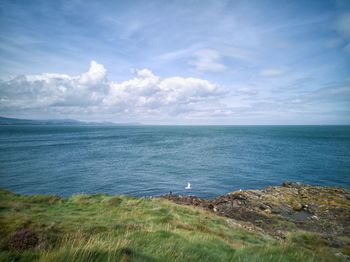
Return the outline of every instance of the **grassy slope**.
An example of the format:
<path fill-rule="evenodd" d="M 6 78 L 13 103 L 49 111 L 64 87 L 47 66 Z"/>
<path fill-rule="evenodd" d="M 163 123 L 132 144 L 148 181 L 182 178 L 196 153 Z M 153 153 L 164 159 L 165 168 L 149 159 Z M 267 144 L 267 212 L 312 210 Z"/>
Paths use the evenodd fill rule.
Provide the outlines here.
<path fill-rule="evenodd" d="M 126 196 L 92 195 L 76 195 L 68 199 L 62 199 L 58 197 L 37 195 L 31 196 L 18 195 L 4 190 L 0 190 L 0 238 L 1 244 L 0 261 L 133 261 L 337 261 L 337 259 L 317 235 L 299 233 L 292 235 L 287 241 L 279 242 L 269 237 L 256 234 L 234 226 L 229 220 L 199 208 L 178 205 L 163 199 L 139 199 Z M 24 251 L 9 250 L 7 243 L 16 230 L 27 227 L 37 233 L 39 240 L 39 245 L 35 248 Z"/>

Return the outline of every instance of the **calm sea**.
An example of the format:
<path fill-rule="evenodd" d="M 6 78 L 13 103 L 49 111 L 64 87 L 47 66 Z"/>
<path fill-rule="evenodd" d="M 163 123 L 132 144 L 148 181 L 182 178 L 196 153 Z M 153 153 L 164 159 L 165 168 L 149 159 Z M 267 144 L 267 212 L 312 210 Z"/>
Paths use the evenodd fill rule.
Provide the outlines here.
<path fill-rule="evenodd" d="M 169 192 L 190 194 L 210 198 L 239 189 L 258 189 L 270 185 L 280 185 L 284 180 L 299 181 L 311 184 L 350 187 L 350 126 L 113 126 L 109 127 L 101 126 L 0 126 L 0 187 L 20 193 L 32 194 L 37 193 L 52 193 L 67 196 L 78 193 L 94 193 L 101 192 L 115 194 L 129 194 L 137 196 L 147 196 L 164 194 Z M 188 181 L 192 184 L 192 190 L 185 190 Z"/>

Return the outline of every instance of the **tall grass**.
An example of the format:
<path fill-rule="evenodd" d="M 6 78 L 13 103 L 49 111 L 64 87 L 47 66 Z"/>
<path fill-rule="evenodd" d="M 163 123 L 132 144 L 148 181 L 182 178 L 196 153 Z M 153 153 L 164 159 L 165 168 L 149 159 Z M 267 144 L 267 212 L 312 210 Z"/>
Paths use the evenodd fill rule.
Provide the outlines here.
<path fill-rule="evenodd" d="M 103 194 L 91 195 L 75 195 L 68 199 L 64 199 L 54 196 L 21 196 L 0 189 L 0 261 L 124 261 L 302 261 L 339 261 L 320 239 L 320 236 L 295 234 L 282 243 L 268 236 L 255 233 L 242 229 L 227 219 L 200 208 L 178 205 L 163 199 L 140 199 L 127 196 L 111 196 Z M 38 236 L 39 242 L 36 247 L 26 250 L 15 250 L 7 245 L 16 231 L 24 228 L 33 231 Z"/>

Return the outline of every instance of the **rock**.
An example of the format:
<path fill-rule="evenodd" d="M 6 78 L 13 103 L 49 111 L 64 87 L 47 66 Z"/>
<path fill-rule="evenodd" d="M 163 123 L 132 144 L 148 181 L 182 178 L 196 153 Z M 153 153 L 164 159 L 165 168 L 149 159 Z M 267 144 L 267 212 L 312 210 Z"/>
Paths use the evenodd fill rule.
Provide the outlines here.
<path fill-rule="evenodd" d="M 329 236 L 327 239 L 329 246 L 336 248 L 341 248 L 346 246 L 346 242 L 343 241 L 337 238 L 332 237 L 334 236 Z"/>
<path fill-rule="evenodd" d="M 302 209 L 307 210 L 308 210 L 308 205 L 302 205 Z"/>
<path fill-rule="evenodd" d="M 301 211 L 303 206 L 301 203 L 296 202 L 292 204 L 294 205 L 292 207 L 294 211 Z"/>
<path fill-rule="evenodd" d="M 293 188 L 297 188 L 303 185 L 301 184 L 303 183 L 297 182 L 283 181 L 285 182 L 282 183 L 282 187 Z"/>
<path fill-rule="evenodd" d="M 227 217 L 241 223 L 250 223 L 256 231 L 261 230 L 279 239 L 283 238 L 278 230 L 282 231 L 286 234 L 298 230 L 309 231 L 323 235 L 330 234 L 332 239 L 341 239 L 350 235 L 350 201 L 345 200 L 350 194 L 350 190 L 330 187 L 311 186 L 293 182 L 284 182 L 281 187 L 268 187 L 262 190 L 246 190 L 233 192 L 226 195 L 220 196 L 212 200 L 203 199 L 192 196 L 185 196 L 167 195 L 163 197 L 180 204 L 193 205 L 202 207 L 214 212 L 219 215 Z"/>
<path fill-rule="evenodd" d="M 344 260 L 349 261 L 350 261 L 350 256 L 344 254 L 340 252 L 336 253 L 335 252 L 335 256 L 336 256 Z"/>
<path fill-rule="evenodd" d="M 287 238 L 285 232 L 281 231 L 282 230 L 277 230 L 276 232 L 276 236 L 277 236 L 282 239 L 286 239 Z"/>
<path fill-rule="evenodd" d="M 272 213 L 271 209 L 266 209 L 263 211 L 267 214 L 271 214 Z"/>
<path fill-rule="evenodd" d="M 261 203 L 259 206 L 259 207 L 261 210 L 265 210 L 269 209 L 270 210 L 271 209 L 270 206 L 269 206 L 265 204 Z"/>

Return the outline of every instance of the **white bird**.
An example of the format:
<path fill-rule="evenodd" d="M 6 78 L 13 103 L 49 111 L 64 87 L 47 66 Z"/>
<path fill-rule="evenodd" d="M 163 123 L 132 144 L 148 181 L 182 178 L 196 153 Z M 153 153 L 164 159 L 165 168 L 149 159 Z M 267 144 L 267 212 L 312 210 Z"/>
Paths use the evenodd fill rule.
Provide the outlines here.
<path fill-rule="evenodd" d="M 185 189 L 191 189 L 191 185 L 189 181 L 187 184 L 187 188 L 186 186 Z"/>

